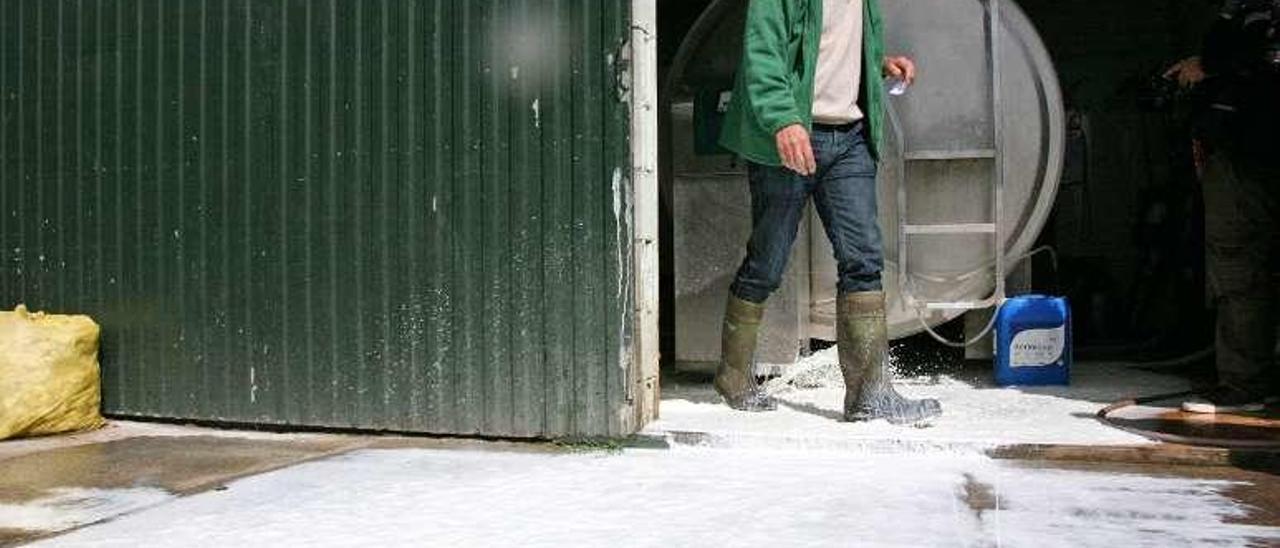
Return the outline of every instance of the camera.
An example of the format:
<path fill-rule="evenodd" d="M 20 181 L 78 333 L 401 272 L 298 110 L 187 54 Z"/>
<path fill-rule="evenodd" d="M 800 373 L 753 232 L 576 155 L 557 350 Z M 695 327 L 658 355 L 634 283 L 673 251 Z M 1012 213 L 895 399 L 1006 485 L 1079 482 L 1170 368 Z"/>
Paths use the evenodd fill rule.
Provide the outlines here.
<path fill-rule="evenodd" d="M 1191 92 L 1179 85 L 1177 81 L 1166 77 L 1158 73 L 1139 83 L 1137 87 L 1137 100 L 1140 108 L 1147 111 L 1173 111 L 1190 96 Z"/>

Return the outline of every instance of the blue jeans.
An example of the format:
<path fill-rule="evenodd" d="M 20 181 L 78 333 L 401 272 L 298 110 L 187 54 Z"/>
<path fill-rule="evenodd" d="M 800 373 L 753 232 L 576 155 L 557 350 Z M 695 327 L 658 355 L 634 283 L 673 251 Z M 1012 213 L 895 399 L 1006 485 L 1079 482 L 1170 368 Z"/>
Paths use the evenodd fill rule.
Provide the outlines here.
<path fill-rule="evenodd" d="M 811 196 L 833 247 L 838 267 L 838 289 L 841 294 L 881 290 L 881 273 L 883 269 L 883 244 L 879 226 L 876 192 L 876 163 L 870 154 L 866 143 L 863 123 L 843 127 L 815 126 L 811 137 L 817 168 L 815 176 L 802 176 L 784 167 L 749 164 L 749 178 L 752 201 L 752 230 L 745 258 L 736 275 L 730 291 L 738 298 L 761 304 L 779 287 L 808 201 Z"/>

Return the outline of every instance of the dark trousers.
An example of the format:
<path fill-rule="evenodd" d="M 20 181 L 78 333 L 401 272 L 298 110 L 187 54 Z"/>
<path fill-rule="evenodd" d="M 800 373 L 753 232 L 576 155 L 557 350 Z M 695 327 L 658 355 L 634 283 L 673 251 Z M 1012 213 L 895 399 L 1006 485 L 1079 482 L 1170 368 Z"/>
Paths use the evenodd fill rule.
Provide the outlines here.
<path fill-rule="evenodd" d="M 838 266 L 840 294 L 880 290 L 883 265 L 883 251 L 876 199 L 876 162 L 869 153 L 862 122 L 840 128 L 815 126 L 811 136 L 817 167 L 815 176 L 802 176 L 786 168 L 749 164 L 749 179 L 752 202 L 752 230 L 747 247 L 747 254 L 736 275 L 730 290 L 737 298 L 761 304 L 780 286 L 797 232 L 811 196 L 833 247 Z"/>
<path fill-rule="evenodd" d="M 1276 254 L 1280 249 L 1280 166 L 1275 162 L 1251 160 L 1223 150 L 1210 155 L 1205 168 L 1203 183 L 1206 223 L 1207 269 L 1218 310 L 1216 341 L 1217 368 L 1221 382 L 1260 395 L 1280 393 L 1280 374 L 1275 363 L 1277 296 L 1273 275 Z"/>

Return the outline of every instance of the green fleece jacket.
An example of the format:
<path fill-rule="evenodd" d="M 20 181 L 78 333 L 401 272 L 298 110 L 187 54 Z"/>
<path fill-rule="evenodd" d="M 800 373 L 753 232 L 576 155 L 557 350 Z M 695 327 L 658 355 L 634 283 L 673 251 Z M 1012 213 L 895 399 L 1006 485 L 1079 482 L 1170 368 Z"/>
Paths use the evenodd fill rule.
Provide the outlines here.
<path fill-rule="evenodd" d="M 723 124 L 720 140 L 722 146 L 753 162 L 776 166 L 782 165 L 776 146 L 775 134 L 781 129 L 796 123 L 811 128 L 816 68 L 823 22 L 821 0 L 750 0 L 745 29 L 743 53 L 730 105 Z M 864 0 L 863 72 L 859 104 L 866 117 L 872 155 L 878 158 L 883 134 L 883 81 L 880 69 L 884 54 L 881 14 L 876 0 Z"/>

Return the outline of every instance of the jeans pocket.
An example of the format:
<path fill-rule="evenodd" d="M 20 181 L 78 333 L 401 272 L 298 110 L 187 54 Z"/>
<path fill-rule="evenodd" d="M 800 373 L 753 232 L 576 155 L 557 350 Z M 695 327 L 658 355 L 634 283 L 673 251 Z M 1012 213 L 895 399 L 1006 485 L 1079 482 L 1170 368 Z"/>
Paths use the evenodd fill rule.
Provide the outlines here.
<path fill-rule="evenodd" d="M 848 150 L 845 152 L 847 161 L 841 162 L 843 174 L 858 177 L 864 177 L 875 176 L 878 170 L 877 162 L 870 152 L 865 126 L 855 133 L 851 137 Z"/>

